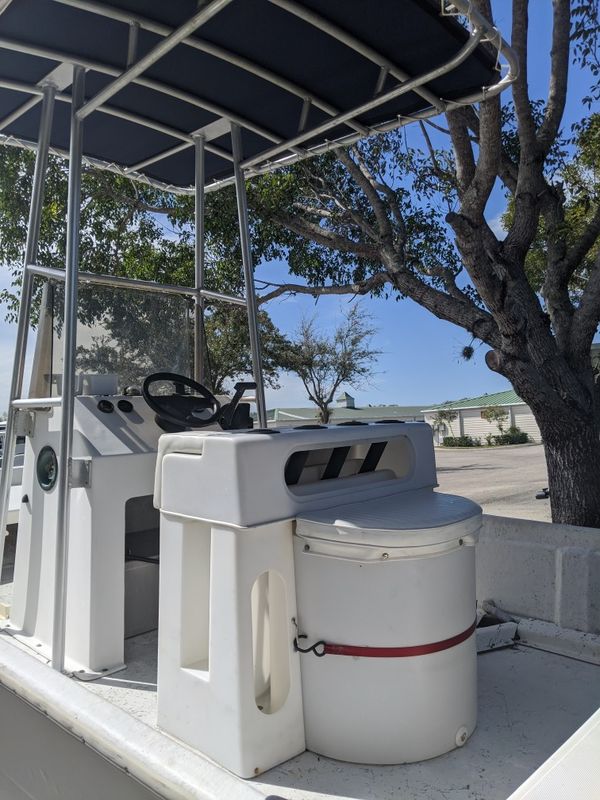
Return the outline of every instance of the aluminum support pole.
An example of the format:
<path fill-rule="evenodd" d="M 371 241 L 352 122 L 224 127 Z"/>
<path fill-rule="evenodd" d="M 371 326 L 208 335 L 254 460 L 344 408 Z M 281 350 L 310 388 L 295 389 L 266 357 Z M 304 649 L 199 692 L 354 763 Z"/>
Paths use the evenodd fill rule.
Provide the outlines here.
<path fill-rule="evenodd" d="M 152 281 L 130 279 L 97 273 L 93 273 L 78 271 L 78 277 L 79 283 L 106 286 L 121 289 L 128 289 L 164 295 L 180 295 L 195 296 L 196 290 L 192 287 L 187 287 L 168 284 L 162 284 Z M 40 265 L 29 265 L 29 271 L 34 275 L 64 283 L 66 276 L 64 270 L 47 267 Z"/>
<path fill-rule="evenodd" d="M 164 295 L 173 295 L 194 297 L 197 293 L 196 287 L 179 286 L 135 279 L 130 279 L 97 273 L 78 271 L 78 282 L 85 284 L 107 286 L 119 289 L 128 289 Z M 65 279 L 65 271 L 40 265 L 29 265 L 28 269 L 31 274 L 51 280 L 64 283 Z M 244 298 L 204 289 L 200 293 L 204 298 L 245 306 L 247 302 Z"/>
<path fill-rule="evenodd" d="M 62 397 L 51 396 L 53 397 L 22 398 L 16 399 L 12 404 L 15 409 L 35 410 L 45 410 L 60 406 L 62 402 Z"/>
<path fill-rule="evenodd" d="M 194 379 L 204 385 L 205 375 L 205 369 L 204 356 L 206 345 L 204 338 L 204 314 L 205 300 L 201 293 L 204 288 L 205 244 L 205 192 L 204 188 L 205 180 L 205 136 L 195 136 L 194 140 L 195 154 L 195 287 L 197 291 L 194 303 Z"/>
<path fill-rule="evenodd" d="M 252 259 L 249 235 L 249 224 L 244 170 L 240 167 L 243 158 L 241 132 L 238 125 L 232 123 L 231 128 L 232 149 L 234 160 L 234 170 L 241 250 L 245 281 L 246 297 L 253 375 L 256 386 L 256 400 L 259 425 L 262 429 L 267 427 L 267 419 L 258 324 L 258 316 Z"/>
<path fill-rule="evenodd" d="M 85 69 L 75 65 L 73 71 L 68 190 L 64 317 L 63 371 L 58 481 L 56 551 L 52 648 L 52 667 L 58 671 L 63 671 L 65 655 L 66 602 L 70 505 L 70 483 L 74 412 L 76 343 L 78 300 L 78 274 L 82 162 L 83 124 L 76 112 L 84 104 Z"/>
<path fill-rule="evenodd" d="M 200 293 L 204 299 L 210 299 L 229 303 L 246 307 L 246 301 L 244 298 L 204 289 Z"/>
<path fill-rule="evenodd" d="M 27 269 L 27 265 L 35 262 L 37 257 L 39 236 L 43 206 L 44 191 L 54 107 L 55 87 L 47 84 L 43 90 L 43 96 L 38 143 L 33 179 L 31 201 L 23 268 L 22 284 L 13 367 L 2 456 L 2 468 L 0 480 L 0 576 L 3 562 L 5 536 L 16 443 L 15 418 L 16 410 L 12 404 L 22 394 L 33 282 L 33 277 Z"/>

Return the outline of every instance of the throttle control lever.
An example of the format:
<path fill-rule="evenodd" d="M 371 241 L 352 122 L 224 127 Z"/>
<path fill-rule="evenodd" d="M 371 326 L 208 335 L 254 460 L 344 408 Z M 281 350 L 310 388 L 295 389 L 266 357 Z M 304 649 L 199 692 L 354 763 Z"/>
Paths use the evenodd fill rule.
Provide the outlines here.
<path fill-rule="evenodd" d="M 230 430 L 234 425 L 234 421 L 235 413 L 244 394 L 248 390 L 257 388 L 256 382 L 237 382 L 234 388 L 234 394 L 230 402 L 222 406 L 222 414 L 219 421 L 221 427 L 225 430 Z"/>

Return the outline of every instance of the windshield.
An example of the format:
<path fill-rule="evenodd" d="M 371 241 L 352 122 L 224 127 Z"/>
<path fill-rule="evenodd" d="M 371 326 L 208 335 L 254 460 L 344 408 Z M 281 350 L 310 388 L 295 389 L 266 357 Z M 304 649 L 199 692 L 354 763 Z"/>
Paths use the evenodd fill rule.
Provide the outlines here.
<path fill-rule="evenodd" d="M 90 285 L 79 285 L 76 367 L 78 393 L 85 392 L 90 383 L 83 378 L 92 375 L 112 376 L 105 382 L 96 385 L 113 387 L 100 393 L 122 393 L 127 388 L 140 389 L 145 377 L 154 372 L 167 371 L 187 375 L 192 374 L 193 330 L 192 305 L 190 299 L 177 295 L 164 295 L 145 291 Z M 63 367 L 63 333 L 64 285 L 48 282 L 43 292 L 30 389 L 30 397 L 57 396 L 61 394 Z"/>

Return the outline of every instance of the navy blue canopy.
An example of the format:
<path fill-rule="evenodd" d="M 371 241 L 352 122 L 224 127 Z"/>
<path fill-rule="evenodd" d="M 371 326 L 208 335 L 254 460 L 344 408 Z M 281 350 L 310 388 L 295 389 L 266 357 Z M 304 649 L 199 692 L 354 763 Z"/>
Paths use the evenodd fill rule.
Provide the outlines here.
<path fill-rule="evenodd" d="M 250 173 L 401 124 L 413 118 L 443 111 L 452 102 L 472 99 L 500 81 L 495 52 L 481 41 L 452 68 L 435 71 L 452 61 L 474 38 L 455 16 L 441 13 L 441 0 L 213 0 L 113 0 L 0 0 L 0 141 L 23 145 L 36 141 L 40 115 L 40 87 L 49 80 L 59 86 L 50 145 L 57 151 L 69 151 L 71 64 L 80 64 L 86 68 L 85 95 L 89 101 L 196 16 L 198 23 L 157 60 L 124 84 L 84 119 L 84 156 L 110 167 L 182 191 L 194 185 L 194 135 L 202 135 L 206 142 L 206 184 L 227 180 L 232 174 L 230 122 L 240 125 L 245 169 Z M 411 82 L 419 76 L 427 78 L 420 86 Z M 504 50 L 498 38 L 495 49 Z"/>

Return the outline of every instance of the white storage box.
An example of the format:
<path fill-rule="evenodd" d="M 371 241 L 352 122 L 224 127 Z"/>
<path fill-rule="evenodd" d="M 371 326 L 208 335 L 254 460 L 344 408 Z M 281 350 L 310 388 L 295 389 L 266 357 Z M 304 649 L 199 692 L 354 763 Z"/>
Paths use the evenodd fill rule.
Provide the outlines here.
<path fill-rule="evenodd" d="M 299 515 L 294 537 L 299 639 L 301 670 L 307 748 L 332 758 L 363 763 L 404 763 L 431 758 L 464 744 L 476 725 L 475 565 L 474 546 L 481 523 L 481 508 L 468 500 L 421 489 Z"/>

